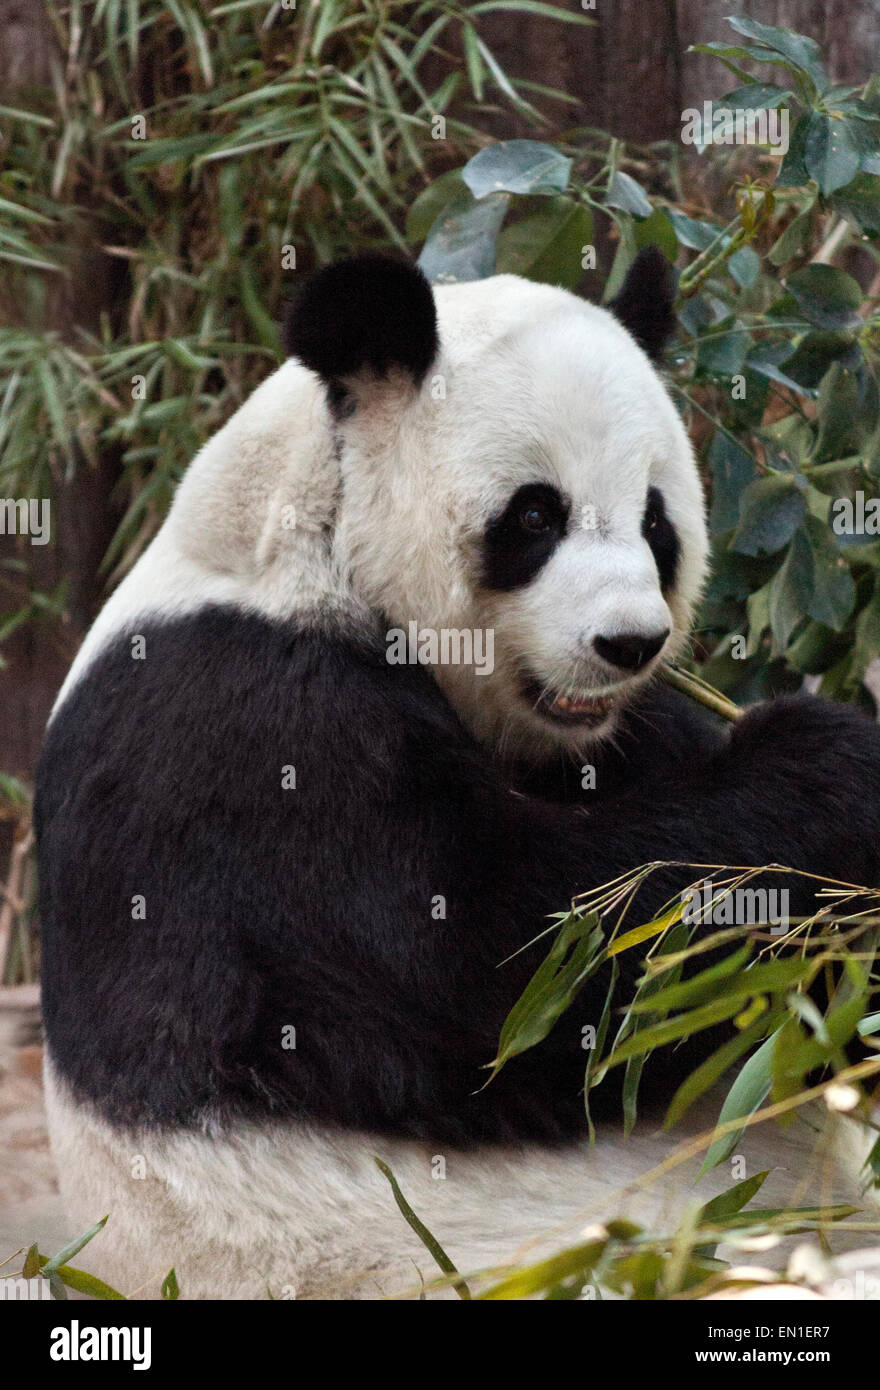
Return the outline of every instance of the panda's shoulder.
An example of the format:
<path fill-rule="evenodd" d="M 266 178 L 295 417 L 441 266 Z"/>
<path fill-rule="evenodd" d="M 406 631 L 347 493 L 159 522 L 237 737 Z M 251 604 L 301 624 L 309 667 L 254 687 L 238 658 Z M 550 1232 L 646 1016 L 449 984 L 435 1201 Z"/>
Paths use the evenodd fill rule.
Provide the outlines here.
<path fill-rule="evenodd" d="M 176 794 L 210 802 L 219 776 L 227 790 L 247 795 L 271 773 L 279 786 L 282 765 L 298 762 L 312 769 L 315 777 L 343 779 L 345 767 L 356 767 L 363 783 L 387 781 L 403 760 L 440 759 L 442 750 L 470 747 L 458 720 L 427 671 L 418 666 L 389 666 L 379 630 L 352 621 L 280 620 L 230 605 L 210 605 L 192 613 L 139 619 L 112 634 L 67 691 L 54 714 L 47 733 L 37 783 L 38 803 L 45 819 L 63 795 L 67 805 L 99 787 L 103 797 L 125 785 L 162 800 Z"/>

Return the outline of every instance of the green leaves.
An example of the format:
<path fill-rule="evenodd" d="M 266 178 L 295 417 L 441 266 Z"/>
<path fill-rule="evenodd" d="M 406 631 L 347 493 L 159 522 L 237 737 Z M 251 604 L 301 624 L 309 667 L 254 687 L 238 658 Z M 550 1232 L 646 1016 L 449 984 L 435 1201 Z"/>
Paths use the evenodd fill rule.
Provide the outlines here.
<path fill-rule="evenodd" d="M 464 167 L 461 176 L 475 198 L 480 199 L 492 193 L 505 192 L 520 194 L 553 194 L 565 192 L 573 160 L 562 155 L 552 146 L 528 140 L 510 140 L 487 146 L 472 158 Z"/>
<path fill-rule="evenodd" d="M 614 1048 L 602 1066 L 604 1070 L 711 1027 L 733 1018 L 739 1031 L 715 1050 L 681 1084 L 671 1102 L 664 1123 L 668 1129 L 676 1124 L 692 1103 L 711 1086 L 755 1043 L 776 1023 L 781 1013 L 778 997 L 790 988 L 799 987 L 816 973 L 814 961 L 794 959 L 778 960 L 746 967 L 752 948 L 747 944 L 734 953 L 683 980 L 640 996 L 628 1011 L 637 1018 L 648 1012 L 657 1019 Z M 772 1006 L 767 999 L 777 999 Z"/>
<path fill-rule="evenodd" d="M 611 180 L 606 199 L 606 206 L 618 208 L 641 218 L 650 217 L 653 211 L 652 206 L 642 188 L 632 177 L 620 171 L 615 171 Z"/>
<path fill-rule="evenodd" d="M 606 1068 L 610 1068 L 633 1057 L 644 1055 L 657 1048 L 707 1029 L 732 1017 L 740 1007 L 738 1000 L 729 996 L 717 999 L 677 1016 L 639 1031 L 613 1051 L 605 1064 Z"/>
<path fill-rule="evenodd" d="M 743 1208 L 761 1188 L 768 1175 L 770 1170 L 765 1170 L 736 1184 L 707 1203 L 697 1212 L 696 1225 L 705 1226 L 722 1224 L 740 1212 Z"/>
<path fill-rule="evenodd" d="M 509 1013 L 501 1032 L 497 1054 L 492 1064 L 491 1080 L 510 1058 L 534 1046 L 546 1037 L 554 1025 L 601 963 L 604 937 L 595 912 L 581 913 L 572 912 L 566 915 L 548 954 Z"/>
<path fill-rule="evenodd" d="M 817 97 L 827 89 L 828 82 L 819 45 L 812 39 L 783 28 L 764 24 L 747 16 L 728 16 L 728 22 L 737 33 L 753 41 L 743 46 L 714 42 L 692 46 L 691 51 L 704 52 L 718 57 L 736 74 L 747 79 L 750 74 L 740 66 L 745 61 L 756 61 L 787 69 L 795 79 L 798 90 L 804 98 Z"/>
<path fill-rule="evenodd" d="M 818 464 L 855 455 L 867 446 L 880 420 L 880 401 L 876 379 L 863 363 L 854 371 L 837 362 L 833 364 L 821 381 L 818 399 L 819 428 L 811 463 Z"/>
<path fill-rule="evenodd" d="M 595 1240 L 582 1243 L 546 1260 L 519 1270 L 479 1295 L 481 1300 L 492 1301 L 502 1301 L 528 1299 L 542 1292 L 546 1293 L 572 1279 L 576 1281 L 578 1294 L 587 1281 L 607 1247 L 612 1232 L 608 1231 Z"/>
<path fill-rule="evenodd" d="M 744 16 L 728 16 L 728 22 L 736 32 L 755 41 L 756 47 L 750 47 L 747 51 L 748 55 L 762 61 L 780 62 L 796 74 L 808 77 L 819 93 L 826 89 L 828 80 L 823 61 L 821 49 L 817 42 L 811 38 L 784 28 L 768 25 Z"/>
<path fill-rule="evenodd" d="M 812 228 L 812 208 L 808 208 L 795 216 L 778 238 L 768 253 L 768 260 L 776 267 L 781 266 L 802 252 L 806 245 Z"/>
<path fill-rule="evenodd" d="M 875 124 L 860 113 L 852 116 L 842 116 L 838 110 L 828 114 L 824 109 L 808 111 L 798 119 L 791 133 L 789 147 L 779 173 L 779 184 L 797 186 L 815 180 L 822 194 L 828 196 L 849 186 L 860 172 L 877 173 L 878 142 Z"/>
<path fill-rule="evenodd" d="M 744 656 L 764 662 L 783 658 L 791 671 L 823 672 L 850 652 L 858 655 L 838 671 L 837 695 L 855 689 L 866 668 L 865 656 L 880 654 L 880 628 L 869 638 L 860 617 L 871 590 L 857 579 L 868 554 L 857 537 L 837 539 L 828 522 L 831 498 L 861 487 L 873 495 L 872 484 L 843 480 L 870 471 L 880 433 L 880 395 L 874 365 L 862 342 L 862 291 L 856 279 L 836 267 L 816 262 L 787 276 L 786 292 L 773 307 L 780 318 L 797 315 L 793 325 L 798 336 L 796 350 L 764 340 L 749 350 L 745 366 L 816 402 L 809 415 L 795 413 L 757 431 L 756 441 L 772 471 L 758 477 L 750 475 L 748 456 L 726 435 L 717 432 L 709 453 L 715 492 L 711 517 L 713 534 L 724 537 L 733 525 L 728 551 L 755 558 L 776 557 L 749 595 L 735 594 L 738 604 L 746 597 L 745 614 L 750 635 Z M 711 331 L 699 346 L 695 379 L 699 377 L 701 354 L 714 340 Z M 711 677 L 724 688 L 731 676 L 713 672 Z M 764 646 L 759 638 L 769 627 L 773 642 Z M 785 260 L 791 250 L 782 245 L 778 259 Z M 834 636 L 841 633 L 842 650 Z M 840 459 L 840 474 L 832 471 Z M 808 229 L 804 219 L 799 236 Z"/>
<path fill-rule="evenodd" d="M 446 172 L 435 179 L 417 195 L 407 214 L 405 230 L 407 239 L 412 242 L 424 241 L 429 234 L 434 223 L 445 208 L 467 191 L 462 179 L 461 170 L 456 169 Z"/>
<path fill-rule="evenodd" d="M 416 1214 L 404 1196 L 390 1167 L 382 1160 L 374 1154 L 374 1161 L 379 1170 L 390 1184 L 397 1206 L 407 1223 L 426 1247 L 444 1274 L 452 1277 L 450 1282 L 460 1298 L 464 1300 L 470 1300 L 471 1294 L 467 1283 L 460 1277 L 455 1265 L 440 1244 Z"/>
<path fill-rule="evenodd" d="M 691 1105 L 717 1083 L 740 1058 L 763 1037 L 781 1016 L 781 1010 L 776 1009 L 771 1012 L 762 1009 L 755 1019 L 724 1043 L 690 1074 L 679 1086 L 668 1107 L 664 1122 L 664 1129 L 671 1129 L 678 1124 Z"/>
<path fill-rule="evenodd" d="M 749 82 L 725 95 L 723 105 L 731 109 L 755 110 L 779 108 L 793 96 L 791 90 L 774 85 L 757 82 Z"/>
<path fill-rule="evenodd" d="M 407 219 L 407 236 L 414 241 L 426 237 L 419 263 L 431 280 L 439 283 L 481 278 L 496 272 L 521 274 L 535 280 L 575 289 L 587 264 L 584 253 L 593 251 L 593 207 L 600 206 L 593 194 L 582 190 L 578 196 L 569 188 L 573 159 L 549 144 L 518 138 L 487 145 L 460 170 L 446 173 L 418 197 Z M 610 140 L 604 208 L 622 230 L 619 252 L 610 281 L 621 278 L 639 247 L 658 244 L 671 261 L 678 253 L 675 231 L 667 211 L 654 208 L 638 182 L 618 167 L 617 142 Z M 753 279 L 757 269 L 750 251 L 737 266 L 745 281 Z M 501 228 L 510 212 L 514 218 Z"/>
<path fill-rule="evenodd" d="M 840 120 L 830 120 L 816 113 L 811 113 L 808 120 L 804 150 L 804 165 L 809 175 L 817 182 L 822 193 L 827 196 L 850 182 L 859 170 L 862 154 L 855 132 L 847 122 Z"/>
<path fill-rule="evenodd" d="M 860 679 L 876 656 L 880 645 L 880 574 L 877 574 L 870 597 L 862 609 L 855 624 L 852 653 L 853 673 L 856 680 Z"/>
<path fill-rule="evenodd" d="M 27 1253 L 22 1271 L 23 1278 L 33 1278 L 40 1274 L 48 1281 L 53 1299 L 66 1301 L 68 1288 L 92 1298 L 104 1301 L 126 1301 L 125 1296 L 92 1274 L 69 1265 L 67 1261 L 77 1254 L 103 1229 L 110 1217 L 105 1216 L 84 1234 L 71 1242 L 51 1258 L 41 1255 L 36 1244 L 32 1245 Z"/>
<path fill-rule="evenodd" d="M 699 251 L 704 251 L 717 240 L 721 229 L 713 224 L 694 219 L 675 208 L 670 208 L 669 215 L 679 241 L 684 246 Z"/>
<path fill-rule="evenodd" d="M 45 246 L 47 229 L 55 230 L 54 219 L 22 203 L 0 197 L 0 260 L 37 270 L 55 272 L 61 271 L 62 267 L 55 259 L 54 253 L 48 254 Z M 28 232 L 38 229 L 41 234 L 39 244 L 28 239 Z"/>
<path fill-rule="evenodd" d="M 748 1118 L 757 1111 L 769 1093 L 772 1082 L 772 1059 L 778 1033 L 775 1033 L 760 1046 L 741 1070 L 723 1104 L 718 1120 L 719 1129 Z M 700 1171 L 700 1176 L 725 1160 L 737 1147 L 743 1132 L 743 1127 L 720 1134 L 712 1143 L 705 1156 Z"/>
<path fill-rule="evenodd" d="M 737 441 L 724 431 L 716 430 L 707 456 L 712 478 L 712 499 L 710 515 L 710 531 L 713 536 L 720 535 L 736 527 L 739 519 L 740 499 L 747 486 L 754 480 L 756 468 L 754 459 Z"/>
<path fill-rule="evenodd" d="M 445 283 L 484 278 L 496 272 L 522 274 L 535 280 L 574 288 L 581 277 L 583 250 L 592 241 L 593 225 L 589 206 L 565 194 L 573 161 L 554 147 L 530 140 L 510 140 L 486 146 L 460 170 L 445 174 L 416 200 L 407 221 L 407 235 L 412 239 L 427 236 L 418 263 L 432 282 Z M 514 199 L 519 218 L 502 231 L 502 225 Z M 425 227 L 430 213 L 434 219 Z"/>
<path fill-rule="evenodd" d="M 753 46 L 736 45 L 715 41 L 702 44 L 691 45 L 687 52 L 700 52 L 716 57 L 735 74 L 748 82 L 751 81 L 750 74 L 742 66 L 742 61 L 753 59 L 783 67 L 788 66 L 781 57 Z"/>
<path fill-rule="evenodd" d="M 581 278 L 583 248 L 591 243 L 593 232 L 592 216 L 588 207 L 567 197 L 546 199 L 532 213 L 502 230 L 498 238 L 496 264 L 497 273 L 513 273 L 538 281 L 561 285 L 572 290 Z"/>
<path fill-rule="evenodd" d="M 780 186 L 802 186 L 814 180 L 825 198 L 848 186 L 861 171 L 877 173 L 873 165 L 878 153 L 877 135 L 873 123 L 877 114 L 869 103 L 854 97 L 845 89 L 831 88 L 819 45 L 813 39 L 784 28 L 768 25 L 744 16 L 730 16 L 728 21 L 735 31 L 753 42 L 742 45 L 715 43 L 694 46 L 698 51 L 715 55 L 740 77 L 748 80 L 726 97 L 724 102 L 732 109 L 757 109 L 795 104 L 802 112 L 794 124 L 778 178 Z M 792 80 L 790 89 L 755 81 L 741 65 L 755 60 L 788 71 Z"/>
<path fill-rule="evenodd" d="M 836 921 L 814 924 L 794 954 L 762 936 L 759 955 L 737 929 L 688 940 L 674 908 L 643 925 L 629 926 L 619 915 L 620 903 L 645 876 L 644 870 L 589 894 L 591 920 L 601 904 L 619 933 L 599 959 L 644 945 L 657 947 L 632 999 L 618 996 L 624 973 L 612 980 L 602 1011 L 600 1051 L 604 1048 L 608 1018 L 623 1009 L 623 1022 L 608 1055 L 589 1065 L 587 1083 L 594 1084 L 614 1065 L 627 1063 L 627 1083 L 648 1053 L 730 1018 L 729 1035 L 679 1087 L 665 1120 L 671 1128 L 695 1100 L 750 1052 L 721 1107 L 716 1133 L 706 1153 L 699 1176 L 725 1161 L 739 1144 L 743 1131 L 770 1095 L 779 1113 L 793 1113 L 801 1100 L 816 1098 L 811 1076 L 824 1067 L 850 1076 L 844 1048 L 857 1033 L 876 1037 L 880 1015 L 869 1013 L 869 975 L 860 957 L 869 952 L 876 929 L 869 923 L 844 935 Z M 557 1300 L 583 1296 L 585 1286 L 634 1298 L 668 1297 L 699 1286 L 702 1293 L 723 1283 L 725 1266 L 711 1255 L 717 1241 L 739 1235 L 807 1233 L 844 1219 L 857 1209 L 851 1206 L 750 1208 L 768 1175 L 766 1171 L 750 1176 L 700 1205 L 692 1204 L 677 1230 L 662 1236 L 624 1221 L 607 1221 L 582 1233 L 581 1243 L 537 1262 L 520 1266 L 476 1296 L 496 1300 L 543 1296 Z M 545 985 L 559 978 L 576 940 L 571 915 L 563 920 L 557 941 L 539 973 Z M 824 1016 L 812 987 L 817 980 L 830 977 L 832 967 L 840 978 Z M 727 870 L 716 891 L 754 882 L 754 872 L 732 877 Z M 856 890 L 860 906 L 870 914 L 878 899 L 875 891 Z M 537 989 L 532 996 L 539 1015 L 547 997 Z M 666 1162 L 644 1178 L 651 1180 L 669 1167 Z M 517 1028 L 524 1037 L 525 1021 L 521 1014 Z"/>
<path fill-rule="evenodd" d="M 822 264 L 812 264 L 790 275 L 786 281 L 786 286 L 806 320 L 820 329 L 839 330 L 855 327 L 860 323 L 858 310 L 862 302 L 862 291 L 857 281 L 850 275 L 834 266 Z"/>
<path fill-rule="evenodd" d="M 731 542 L 731 548 L 747 555 L 776 552 L 790 541 L 805 514 L 807 505 L 803 480 L 792 474 L 774 474 L 756 480 L 747 487 L 742 495 L 739 524 Z"/>
<path fill-rule="evenodd" d="M 862 173 L 849 184 L 836 192 L 832 200 L 833 207 L 839 213 L 859 232 L 875 238 L 880 234 L 880 177 L 875 173 Z"/>
<path fill-rule="evenodd" d="M 694 1297 L 728 1287 L 742 1291 L 743 1275 L 739 1270 L 732 1284 L 725 1263 L 711 1256 L 712 1245 L 720 1239 L 770 1234 L 787 1235 L 820 1231 L 854 1213 L 856 1208 L 846 1205 L 755 1209 L 748 1206 L 768 1176 L 767 1170 L 739 1182 L 701 1207 L 691 1205 L 675 1231 L 650 1231 L 622 1219 L 589 1228 L 592 1238 L 531 1264 L 523 1264 L 477 1296 L 485 1300 L 519 1300 L 543 1295 L 546 1300 L 574 1300 L 589 1294 L 599 1299 L 606 1293 L 639 1301 L 676 1298 L 688 1292 Z M 767 1290 L 766 1275 L 761 1280 L 761 1287 Z"/>
<path fill-rule="evenodd" d="M 637 249 L 653 246 L 657 246 L 669 262 L 674 264 L 677 258 L 679 249 L 677 237 L 668 210 L 658 207 L 647 217 L 636 220 L 632 225 L 633 242 Z"/>
<path fill-rule="evenodd" d="M 496 240 L 505 216 L 509 199 L 505 193 L 494 193 L 478 200 L 466 189 L 444 208 L 430 229 L 418 262 L 426 277 L 433 283 L 452 283 L 485 278 L 495 273 Z"/>
<path fill-rule="evenodd" d="M 75 1239 L 54 1256 L 46 1261 L 42 1267 L 44 1275 L 48 1277 L 75 1255 L 101 1231 L 110 1217 L 106 1215 L 83 1235 Z"/>
<path fill-rule="evenodd" d="M 835 630 L 840 630 L 852 611 L 855 599 L 855 585 L 848 567 L 836 546 L 829 528 L 812 515 L 807 515 L 793 538 L 784 562 L 770 583 L 769 598 L 769 614 L 772 631 L 780 649 L 784 651 L 794 631 L 805 617 L 810 617 Z"/>

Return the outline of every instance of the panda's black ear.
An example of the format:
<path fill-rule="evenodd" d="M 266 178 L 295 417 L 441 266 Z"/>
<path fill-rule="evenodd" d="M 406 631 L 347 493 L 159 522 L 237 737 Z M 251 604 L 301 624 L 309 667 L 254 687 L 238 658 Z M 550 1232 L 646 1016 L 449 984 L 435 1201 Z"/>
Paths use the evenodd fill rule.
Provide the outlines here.
<path fill-rule="evenodd" d="M 641 250 L 633 261 L 618 295 L 606 306 L 628 330 L 651 359 L 656 362 L 660 360 L 663 348 L 673 333 L 675 326 L 674 300 L 675 290 L 672 268 L 660 250 L 654 245 Z"/>
<path fill-rule="evenodd" d="M 432 290 L 424 275 L 414 264 L 377 253 L 367 253 L 332 263 L 313 275 L 287 312 L 284 328 L 284 344 L 289 354 L 294 355 L 332 387 L 365 370 L 382 376 L 392 367 L 404 368 L 420 384 L 439 348 L 435 305 Z"/>

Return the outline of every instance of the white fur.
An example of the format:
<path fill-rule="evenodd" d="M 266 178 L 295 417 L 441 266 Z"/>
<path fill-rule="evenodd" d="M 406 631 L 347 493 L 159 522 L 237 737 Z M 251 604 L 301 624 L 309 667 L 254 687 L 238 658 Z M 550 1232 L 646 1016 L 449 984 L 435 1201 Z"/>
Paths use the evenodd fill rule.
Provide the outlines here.
<path fill-rule="evenodd" d="M 684 1213 L 732 1185 L 729 1164 L 697 1181 L 699 1158 L 657 1172 L 696 1135 L 710 1131 L 717 1117 L 718 1100 L 699 1105 L 674 1137 L 644 1125 L 627 1141 L 605 1129 L 591 1153 L 586 1143 L 554 1151 L 535 1149 L 460 1152 L 371 1134 L 339 1131 L 303 1123 L 238 1125 L 232 1133 L 179 1133 L 169 1137 L 115 1129 L 72 1100 L 48 1062 L 45 1075 L 50 1131 L 72 1235 L 109 1211 L 108 1225 L 77 1261 L 128 1295 L 157 1298 L 162 1278 L 173 1265 L 184 1298 L 372 1298 L 413 1293 L 421 1281 L 441 1277 L 431 1257 L 401 1216 L 373 1155 L 388 1163 L 409 1203 L 464 1274 L 540 1257 L 575 1242 L 585 1225 L 625 1217 L 659 1234 L 672 1234 Z M 774 1168 L 761 1191 L 760 1206 L 860 1200 L 856 1171 L 869 1147 L 858 1125 L 843 1117 L 815 1111 L 785 1131 L 768 1122 L 745 1133 L 736 1155 L 747 1175 Z M 764 1267 L 782 1267 L 787 1253 L 782 1249 L 760 1255 Z M 860 1148 L 847 1165 L 838 1161 L 840 1143 Z"/>
<path fill-rule="evenodd" d="M 571 736 L 548 730 L 518 696 L 515 675 L 522 658 L 541 676 L 575 691 L 609 683 L 589 652 L 593 634 L 671 625 L 668 652 L 681 648 L 702 582 L 707 554 L 702 497 L 692 454 L 676 412 L 648 361 L 611 316 L 557 289 L 503 277 L 437 291 L 442 353 L 419 393 L 398 375 L 380 383 L 353 383 L 360 401 L 337 449 L 322 386 L 294 361 L 277 370 L 194 459 L 158 537 L 111 598 L 74 663 L 60 702 L 113 633 L 136 634 L 141 620 L 227 602 L 278 617 L 381 608 L 397 626 L 493 628 L 496 670 L 487 678 L 461 667 L 438 668 L 436 676 L 479 739 L 524 750 Z M 396 1292 L 433 1273 L 428 1256 L 398 1213 L 371 1154 L 389 1161 L 409 1200 L 464 1270 L 510 1258 L 522 1244 L 561 1224 L 568 1236 L 587 1220 L 627 1214 L 667 1228 L 691 1193 L 693 1168 L 676 1170 L 645 1194 L 614 1195 L 668 1155 L 674 1141 L 645 1132 L 628 1144 L 605 1134 L 594 1151 L 445 1154 L 446 1179 L 432 1178 L 432 1152 L 421 1145 L 299 1124 L 241 1125 L 232 1133 L 156 1134 L 119 1131 L 72 1101 L 47 1065 L 49 1125 L 73 1233 L 110 1211 L 111 1222 L 81 1261 L 124 1289 L 152 1294 L 173 1263 L 185 1297 L 274 1296 Z M 594 508 L 598 525 L 567 538 L 526 594 L 486 596 L 474 583 L 477 546 L 486 523 L 518 486 L 535 480 L 556 483 L 576 510 Z M 640 526 L 649 484 L 660 487 L 682 543 L 679 582 L 665 601 Z M 801 1125 L 796 1133 L 763 1132 L 749 1140 L 750 1165 L 782 1163 L 785 1190 L 796 1188 L 813 1134 Z M 697 1188 L 702 1200 L 731 1181 L 727 1172 Z M 146 1175 L 132 1177 L 139 1155 Z"/>
<path fill-rule="evenodd" d="M 213 603 L 227 603 L 281 618 L 352 603 L 334 574 L 325 529 L 331 523 L 339 478 L 323 393 L 312 374 L 290 360 L 270 376 L 196 456 L 179 487 L 167 519 L 153 542 L 109 599 L 81 646 L 56 702 L 56 710 L 105 643 L 121 631 L 135 636 L 140 619 L 189 613 Z"/>

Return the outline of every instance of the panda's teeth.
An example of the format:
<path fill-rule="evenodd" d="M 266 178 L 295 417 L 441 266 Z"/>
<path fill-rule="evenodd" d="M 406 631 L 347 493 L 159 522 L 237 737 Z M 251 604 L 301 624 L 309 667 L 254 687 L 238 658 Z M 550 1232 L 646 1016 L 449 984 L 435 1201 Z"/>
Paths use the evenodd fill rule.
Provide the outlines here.
<path fill-rule="evenodd" d="M 587 700 L 577 700 L 563 695 L 558 697 L 552 702 L 555 708 L 566 713 L 605 714 L 612 707 L 613 701 L 607 697 L 598 697 Z"/>
<path fill-rule="evenodd" d="M 535 677 L 525 676 L 522 681 L 522 692 L 532 709 L 557 720 L 575 724 L 597 723 L 603 721 L 615 707 L 620 685 L 609 686 L 601 693 L 579 695 L 556 694 L 549 690 Z"/>

